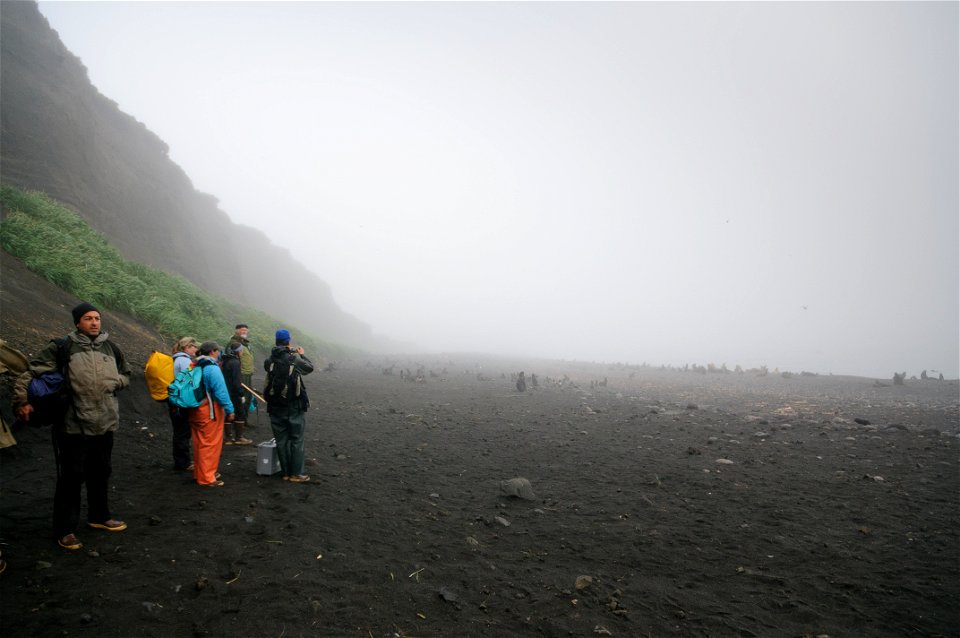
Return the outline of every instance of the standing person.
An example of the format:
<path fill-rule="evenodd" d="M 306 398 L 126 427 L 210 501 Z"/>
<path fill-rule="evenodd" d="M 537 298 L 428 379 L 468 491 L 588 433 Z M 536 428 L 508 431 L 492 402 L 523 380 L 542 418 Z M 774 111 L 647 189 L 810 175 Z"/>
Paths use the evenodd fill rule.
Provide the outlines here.
<path fill-rule="evenodd" d="M 194 469 L 191 447 L 192 432 L 188 419 L 187 411 L 167 402 L 173 431 L 172 443 L 174 464 L 176 470 L 190 471 Z M 174 376 L 192 366 L 199 347 L 196 339 L 192 337 L 183 337 L 176 342 L 173 349 Z"/>
<path fill-rule="evenodd" d="M 17 377 L 29 370 L 29 361 L 23 353 L 9 345 L 2 339 L 0 339 L 0 374 L 5 374 L 9 373 Z M 11 428 L 4 419 L 0 415 L 0 449 L 16 445 L 16 440 L 12 432 Z"/>
<path fill-rule="evenodd" d="M 225 435 L 225 445 L 238 445 L 242 446 L 251 445 L 253 441 L 243 436 L 246 411 L 246 407 L 244 403 L 244 390 L 241 384 L 241 362 L 239 358 L 240 353 L 245 347 L 237 342 L 232 350 L 229 346 L 221 356 L 220 365 L 228 392 L 235 409 L 235 418 L 232 423 L 233 435 L 229 434 L 230 425 L 226 425 L 227 431 Z"/>
<path fill-rule="evenodd" d="M 112 452 L 115 432 L 119 425 L 119 407 L 116 392 L 128 386 L 130 371 L 122 352 L 101 329 L 101 314 L 95 306 L 85 302 L 73 308 L 72 314 L 76 329 L 61 341 L 63 347 L 54 340 L 30 362 L 30 369 L 18 378 L 14 393 L 14 403 L 17 419 L 28 422 L 34 408 L 29 402 L 27 391 L 31 379 L 46 373 L 62 370 L 70 397 L 70 404 L 59 422 L 53 425 L 54 452 L 57 468 L 57 480 L 54 500 L 53 531 L 59 545 L 67 550 L 79 550 L 83 545 L 75 534 L 80 519 L 82 486 L 86 482 L 88 527 L 114 532 L 126 530 L 127 524 L 112 515 L 108 504 L 109 478 L 112 472 Z"/>
<path fill-rule="evenodd" d="M 234 409 L 220 368 L 217 364 L 220 352 L 220 346 L 215 341 L 206 341 L 200 345 L 195 365 L 202 368 L 202 380 L 207 396 L 199 406 L 188 410 L 188 418 L 192 431 L 194 450 L 194 476 L 197 483 L 205 487 L 221 487 L 225 483 L 219 479 L 218 467 L 223 444 L 225 421 L 234 421 Z"/>
<path fill-rule="evenodd" d="M 280 328 L 275 335 L 275 346 L 272 350 L 270 358 L 264 362 L 267 377 L 264 395 L 268 405 L 268 411 L 284 480 L 299 483 L 310 481 L 310 476 L 303 474 L 304 458 L 304 413 L 310 406 L 301 376 L 313 372 L 314 366 L 304 354 L 303 347 L 291 348 L 290 343 L 290 332 Z"/>
<path fill-rule="evenodd" d="M 9 345 L 2 339 L 0 339 L 0 374 L 11 374 L 18 377 L 29 369 L 29 361 L 23 353 Z M 16 445 L 16 441 L 5 419 L 0 416 L 0 449 Z M 5 559 L 0 558 L 0 575 L 5 572 L 7 564 Z"/>
<path fill-rule="evenodd" d="M 238 323 L 235 328 L 235 332 L 228 342 L 227 351 L 235 351 L 237 345 L 243 346 L 238 355 L 240 363 L 240 382 L 250 388 L 254 387 L 252 378 L 255 367 L 255 359 L 249 344 L 249 327 L 243 323 Z M 245 425 L 249 408 L 253 400 L 252 390 L 244 390 L 242 405 L 242 410 L 238 409 L 236 419 L 242 429 Z"/>

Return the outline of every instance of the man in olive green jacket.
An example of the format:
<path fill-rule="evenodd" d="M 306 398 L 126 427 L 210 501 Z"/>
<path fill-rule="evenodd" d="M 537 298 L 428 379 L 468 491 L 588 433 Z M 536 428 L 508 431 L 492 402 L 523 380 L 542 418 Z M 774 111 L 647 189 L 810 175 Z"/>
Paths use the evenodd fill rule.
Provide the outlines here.
<path fill-rule="evenodd" d="M 100 311 L 88 303 L 82 303 L 71 311 L 77 329 L 66 337 L 69 353 L 64 375 L 69 388 L 70 403 L 60 422 L 53 425 L 54 448 L 58 474 L 54 504 L 54 533 L 59 545 L 68 550 L 78 550 L 83 546 L 75 534 L 79 524 L 82 484 L 87 484 L 88 527 L 114 532 L 126 529 L 125 523 L 112 517 L 108 503 L 109 479 L 112 472 L 112 454 L 114 431 L 119 427 L 119 407 L 116 392 L 128 386 L 130 371 L 122 352 L 101 329 Z M 29 422 L 34 409 L 28 397 L 28 387 L 31 380 L 45 373 L 59 371 L 59 344 L 52 342 L 30 362 L 30 370 L 19 377 L 14 392 L 14 406 L 18 419 Z"/>
<path fill-rule="evenodd" d="M 250 388 L 254 387 L 252 378 L 255 367 L 255 359 L 249 344 L 249 329 L 246 323 L 238 323 L 235 328 L 235 332 L 228 341 L 226 352 L 237 352 L 237 345 L 242 346 L 237 355 L 240 362 L 240 369 L 241 383 Z M 247 419 L 249 408 L 252 402 L 252 391 L 244 389 L 241 403 L 234 405 L 235 411 L 235 426 L 243 427 Z"/>

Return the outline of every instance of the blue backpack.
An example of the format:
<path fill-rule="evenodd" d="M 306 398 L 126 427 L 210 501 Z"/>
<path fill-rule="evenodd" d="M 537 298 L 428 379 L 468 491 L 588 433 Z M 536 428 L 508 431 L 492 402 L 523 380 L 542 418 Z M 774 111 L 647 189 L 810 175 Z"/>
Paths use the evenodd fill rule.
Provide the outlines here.
<path fill-rule="evenodd" d="M 51 425 L 62 424 L 68 410 L 72 402 L 72 394 L 69 379 L 69 367 L 71 343 L 69 338 L 52 339 L 57 348 L 57 370 L 45 373 L 30 380 L 27 390 L 28 402 L 34 409 L 29 418 L 28 424 L 37 427 Z"/>
<path fill-rule="evenodd" d="M 206 397 L 206 392 L 204 387 L 201 366 L 193 366 L 178 373 L 168 388 L 168 399 L 171 405 L 181 408 L 195 408 L 200 406 Z"/>

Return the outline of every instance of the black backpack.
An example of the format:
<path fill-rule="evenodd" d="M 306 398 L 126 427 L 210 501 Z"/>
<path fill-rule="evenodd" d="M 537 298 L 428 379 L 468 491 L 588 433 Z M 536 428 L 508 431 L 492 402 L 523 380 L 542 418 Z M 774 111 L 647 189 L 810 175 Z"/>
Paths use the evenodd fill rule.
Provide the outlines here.
<path fill-rule="evenodd" d="M 267 375 L 263 395 L 269 407 L 289 406 L 298 404 L 301 411 L 307 411 L 310 405 L 300 372 L 294 364 L 295 359 L 293 354 L 284 354 L 281 358 L 271 357 L 267 362 L 266 366 Z"/>

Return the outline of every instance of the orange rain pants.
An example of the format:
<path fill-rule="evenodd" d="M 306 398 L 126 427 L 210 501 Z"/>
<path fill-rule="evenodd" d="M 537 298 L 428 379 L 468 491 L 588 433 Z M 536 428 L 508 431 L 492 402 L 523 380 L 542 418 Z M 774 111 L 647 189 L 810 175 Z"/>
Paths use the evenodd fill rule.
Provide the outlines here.
<path fill-rule="evenodd" d="M 199 407 L 190 410 L 188 418 L 191 428 L 194 453 L 194 476 L 198 484 L 207 485 L 216 482 L 216 476 L 223 445 L 225 414 L 223 407 L 217 402 L 213 402 L 214 411 L 212 420 L 209 400 L 205 400 Z"/>

